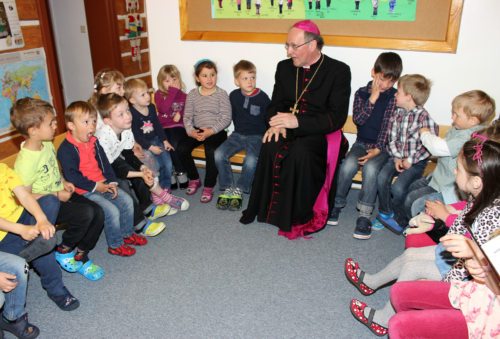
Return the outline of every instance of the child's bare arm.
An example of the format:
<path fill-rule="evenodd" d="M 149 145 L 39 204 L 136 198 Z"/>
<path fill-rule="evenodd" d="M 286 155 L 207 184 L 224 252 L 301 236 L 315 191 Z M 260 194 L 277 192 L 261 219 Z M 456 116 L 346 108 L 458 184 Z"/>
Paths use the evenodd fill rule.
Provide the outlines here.
<path fill-rule="evenodd" d="M 36 226 L 25 225 L 8 221 L 0 217 L 0 230 L 19 235 L 26 241 L 30 241 L 36 238 L 40 233 Z"/>

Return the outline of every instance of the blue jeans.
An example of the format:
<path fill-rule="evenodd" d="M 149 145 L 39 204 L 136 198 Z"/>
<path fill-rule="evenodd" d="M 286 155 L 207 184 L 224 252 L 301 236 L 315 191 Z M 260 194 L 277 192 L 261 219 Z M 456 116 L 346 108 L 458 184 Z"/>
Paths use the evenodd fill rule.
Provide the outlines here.
<path fill-rule="evenodd" d="M 12 321 L 16 320 L 26 313 L 25 311 L 26 295 L 29 267 L 24 259 L 16 255 L 0 252 L 0 272 L 11 274 L 16 276 L 17 286 L 9 292 L 0 293 L 0 309 L 4 304 L 3 312 L 3 316 L 8 320 Z"/>
<path fill-rule="evenodd" d="M 386 163 L 389 156 L 386 152 L 381 152 L 379 155 L 367 161 L 362 167 L 362 186 L 359 194 L 357 208 L 368 214 L 372 212 L 374 207 L 377 195 L 377 189 L 376 180 L 382 166 Z M 352 180 L 359 168 L 358 158 L 367 154 L 367 149 L 365 144 L 360 142 L 355 142 L 340 166 L 337 184 L 337 190 L 335 198 L 335 207 L 342 208 L 346 206 L 346 199 L 352 184 Z"/>
<path fill-rule="evenodd" d="M 392 212 L 396 212 L 395 220 L 402 226 L 405 227 L 408 221 L 404 222 L 403 205 L 410 186 L 413 182 L 420 178 L 427 164 L 427 160 L 423 160 L 411 166 L 410 168 L 399 173 L 395 167 L 394 158 L 390 157 L 387 163 L 382 168 L 377 178 L 378 193 L 379 199 L 379 211 L 385 214 L 391 214 Z M 394 176 L 398 176 L 395 182 L 392 183 Z"/>
<path fill-rule="evenodd" d="M 252 184 L 260 150 L 262 143 L 262 135 L 244 135 L 234 132 L 233 132 L 226 141 L 219 146 L 215 152 L 215 163 L 219 172 L 219 186 L 222 191 L 230 187 L 238 187 L 245 193 L 249 193 L 251 189 Z M 235 186 L 233 175 L 229 158 L 241 150 L 245 150 L 246 154 L 243 165 L 241 174 Z"/>
<path fill-rule="evenodd" d="M 161 148 L 162 152 L 158 155 L 155 154 L 149 151 L 153 156 L 157 163 L 159 172 L 159 183 L 161 187 L 166 189 L 170 189 L 171 185 L 171 178 L 173 170 L 173 166 L 171 157 L 169 151 L 165 150 L 163 143 L 156 137 L 152 143 L 152 144 Z"/>
<path fill-rule="evenodd" d="M 412 183 L 409 188 L 408 194 L 404 202 L 404 211 L 409 218 L 410 218 L 425 210 L 425 202 L 428 200 L 438 200 L 443 201 L 442 193 L 437 192 L 433 187 L 429 186 L 430 177 L 426 178 L 421 178 Z"/>
<path fill-rule="evenodd" d="M 40 276 L 42 285 L 49 295 L 54 296 L 66 295 L 66 291 L 63 283 L 61 270 L 55 259 L 54 250 L 46 254 L 35 259 L 30 263 Z M 4 239 L 0 243 L 0 251 L 6 252 L 12 254 L 19 254 L 29 243 L 19 236 L 9 232 Z M 59 207 L 59 200 L 54 195 L 49 195 L 39 198 L 38 202 L 48 221 L 54 224 L 57 218 Z M 34 225 L 36 222 L 34 217 L 24 210 L 22 214 L 17 222 L 26 225 Z"/>
<path fill-rule="evenodd" d="M 102 193 L 96 192 L 89 192 L 85 194 L 85 197 L 101 206 L 104 212 L 105 217 L 104 226 L 104 230 L 108 246 L 112 248 L 120 247 L 124 243 L 123 238 L 127 237 L 133 234 L 134 230 L 134 206 L 132 198 L 124 191 L 117 187 L 118 193 L 115 199 L 112 198 L 112 194 L 108 192 Z"/>

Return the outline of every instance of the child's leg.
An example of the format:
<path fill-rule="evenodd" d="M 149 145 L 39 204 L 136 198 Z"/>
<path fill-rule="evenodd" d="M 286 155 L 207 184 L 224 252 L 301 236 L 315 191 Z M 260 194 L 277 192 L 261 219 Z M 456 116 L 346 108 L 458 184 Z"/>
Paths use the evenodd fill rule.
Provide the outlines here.
<path fill-rule="evenodd" d="M 377 193 L 377 186 L 376 184 L 378 175 L 380 172 L 382 167 L 386 164 L 388 159 L 388 155 L 385 151 L 375 157 L 370 159 L 363 165 L 362 170 L 362 186 L 359 195 L 357 206 L 360 212 L 360 215 L 369 219 L 373 210 L 376 201 Z"/>
<path fill-rule="evenodd" d="M 224 190 L 233 186 L 234 186 L 234 181 L 231 166 L 229 159 L 232 156 L 237 152 L 244 148 L 243 139 L 241 135 L 235 132 L 217 148 L 214 154 L 214 159 L 217 169 L 219 173 L 219 186 L 220 190 Z"/>
<path fill-rule="evenodd" d="M 2 272 L 14 275 L 17 285 L 14 289 L 7 293 L 0 293 L 0 297 L 5 297 L 5 304 L 0 301 L 0 308 L 3 303 L 4 304 L 3 311 L 3 317 L 10 321 L 14 321 L 26 313 L 25 308 L 27 283 L 29 268 L 25 260 L 19 256 L 7 253 L 0 252 L 0 272 Z"/>
<path fill-rule="evenodd" d="M 185 168 L 189 179 L 191 180 L 195 180 L 199 179 L 199 175 L 195 165 L 194 160 L 191 154 L 192 150 L 196 147 L 202 143 L 193 138 L 187 136 L 182 139 L 179 143 L 177 151 L 184 168 Z"/>
<path fill-rule="evenodd" d="M 422 197 L 432 193 L 436 193 L 436 190 L 429 186 L 430 178 L 423 178 L 418 179 L 411 184 L 408 189 L 408 193 L 405 198 L 403 207 L 405 215 L 409 219 L 414 216 L 412 210 L 412 204 L 418 199 Z M 421 210 L 417 214 L 424 210 L 425 205 L 423 205 Z"/>
<path fill-rule="evenodd" d="M 411 210 L 411 215 L 414 216 L 425 210 L 425 204 L 427 200 L 434 201 L 438 200 L 444 202 L 444 198 L 442 193 L 434 191 L 434 192 L 429 193 L 422 196 L 416 199 L 412 202 L 410 210 Z"/>
<path fill-rule="evenodd" d="M 366 155 L 366 149 L 364 145 L 360 143 L 355 142 L 352 146 L 345 158 L 342 162 L 338 171 L 339 174 L 335 199 L 335 208 L 341 208 L 345 207 L 346 203 L 347 196 L 352 184 L 352 180 L 359 168 L 358 159 L 360 157 Z"/>
<path fill-rule="evenodd" d="M 168 140 L 175 150 L 170 152 L 171 157 L 174 168 L 176 172 L 185 172 L 184 167 L 179 157 L 178 151 L 177 151 L 180 141 L 185 138 L 188 137 L 184 128 L 180 127 L 176 127 L 172 128 L 164 128 Z"/>
<path fill-rule="evenodd" d="M 243 165 L 242 171 L 238 180 L 237 186 L 245 193 L 249 193 L 251 189 L 256 168 L 262 143 L 262 137 L 258 135 L 254 135 L 250 136 L 245 136 L 243 145 L 246 151 L 245 159 Z"/>
<path fill-rule="evenodd" d="M 397 172 L 395 168 L 394 160 L 392 157 L 387 160 L 387 162 L 381 169 L 377 177 L 377 190 L 379 201 L 379 211 L 387 215 L 391 214 L 393 211 L 391 203 L 391 187 L 393 178 Z"/>
<path fill-rule="evenodd" d="M 206 165 L 206 174 L 204 182 L 204 186 L 209 188 L 213 188 L 215 186 L 218 173 L 217 168 L 215 164 L 215 150 L 227 139 L 227 134 L 224 130 L 206 139 L 204 143 L 205 147 Z"/>
<path fill-rule="evenodd" d="M 158 155 L 154 155 L 158 163 L 159 167 L 159 180 L 161 187 L 169 189 L 171 186 L 171 178 L 173 170 L 171 158 L 170 153 L 162 148 L 164 150 Z"/>
<path fill-rule="evenodd" d="M 120 225 L 122 237 L 125 238 L 130 236 L 134 233 L 133 222 L 133 211 L 132 213 L 133 206 L 133 202 L 131 197 L 124 191 L 118 188 L 118 193 L 115 199 L 112 199 L 113 204 L 119 209 L 120 215 Z"/>

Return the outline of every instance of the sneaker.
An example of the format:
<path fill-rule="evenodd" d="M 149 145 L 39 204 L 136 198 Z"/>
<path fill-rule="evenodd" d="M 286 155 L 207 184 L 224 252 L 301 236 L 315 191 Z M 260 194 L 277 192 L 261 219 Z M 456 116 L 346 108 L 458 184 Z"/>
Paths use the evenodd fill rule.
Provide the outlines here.
<path fill-rule="evenodd" d="M 142 246 L 146 245 L 148 242 L 146 238 L 144 236 L 133 233 L 133 234 L 125 238 L 124 239 L 125 244 L 129 245 Z"/>
<path fill-rule="evenodd" d="M 355 230 L 353 234 L 353 237 L 357 239 L 364 240 L 369 239 L 371 236 L 371 229 L 372 227 L 371 222 L 368 218 L 364 217 L 358 217 L 356 224 Z"/>
<path fill-rule="evenodd" d="M 331 212 L 329 217 L 327 221 L 327 225 L 333 226 L 337 226 L 338 224 L 339 217 L 340 211 L 341 209 L 337 207 L 334 207 Z"/>
<path fill-rule="evenodd" d="M 10 321 L 6 319 L 2 316 L 0 322 L 0 331 L 4 330 L 11 333 L 18 338 L 29 339 L 35 338 L 39 335 L 40 331 L 38 327 L 28 322 L 28 316 L 26 312 L 23 316 L 14 321 Z M 0 338 L 3 338 L 3 333 L 0 333 Z"/>
<path fill-rule="evenodd" d="M 391 216 L 383 214 L 384 213 L 378 213 L 380 214 L 376 217 L 383 226 L 388 229 L 394 233 L 398 235 L 402 234 L 404 230 L 404 227 L 401 227 L 398 223 L 393 217 L 393 213 Z"/>
<path fill-rule="evenodd" d="M 233 191 L 231 196 L 229 197 L 231 198 L 229 208 L 230 211 L 237 211 L 241 209 L 242 207 L 243 199 L 241 190 L 239 188 L 235 188 Z"/>
<path fill-rule="evenodd" d="M 160 204 L 162 205 L 157 205 L 153 207 L 149 216 L 148 219 L 152 221 L 167 215 L 172 215 L 178 212 L 177 211 L 177 210 L 171 207 L 170 205 L 166 204 Z"/>
<path fill-rule="evenodd" d="M 233 194 L 232 189 L 231 187 L 225 190 L 224 193 L 220 194 L 217 199 L 216 208 L 223 210 L 227 210 L 229 207 L 230 202 L 232 194 Z"/>
<path fill-rule="evenodd" d="M 154 222 L 150 220 L 149 220 L 143 228 L 141 232 L 141 234 L 145 236 L 152 237 L 156 236 L 162 232 L 163 232 L 166 227 L 166 224 L 162 222 Z"/>
<path fill-rule="evenodd" d="M 380 221 L 379 220 L 375 218 L 372 222 L 372 230 L 378 231 L 384 229 L 384 225 L 380 223 Z"/>
<path fill-rule="evenodd" d="M 60 296 L 53 296 L 49 294 L 49 297 L 61 310 L 66 311 L 70 311 L 74 310 L 80 306 L 80 304 L 77 298 L 75 298 L 64 286 L 64 289 L 66 293 Z"/>
<path fill-rule="evenodd" d="M 174 196 L 176 195 L 169 194 L 169 196 L 166 200 L 165 202 L 169 205 L 175 209 L 183 211 L 186 211 L 189 207 L 190 206 L 188 201 L 185 199 L 180 197 Z"/>
<path fill-rule="evenodd" d="M 116 248 L 114 248 L 108 247 L 108 253 L 115 255 L 126 257 L 134 255 L 136 252 L 135 248 L 122 244 L 122 245 Z"/>

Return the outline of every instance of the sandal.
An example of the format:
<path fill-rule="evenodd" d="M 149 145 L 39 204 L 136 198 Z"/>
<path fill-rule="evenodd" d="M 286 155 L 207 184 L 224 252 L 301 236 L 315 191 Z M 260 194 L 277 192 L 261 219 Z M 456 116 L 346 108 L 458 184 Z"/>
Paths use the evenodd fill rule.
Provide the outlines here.
<path fill-rule="evenodd" d="M 198 179 L 194 180 L 189 180 L 188 186 L 186 190 L 186 194 L 189 195 L 194 195 L 197 191 L 200 186 L 201 188 L 201 181 Z"/>
<path fill-rule="evenodd" d="M 104 272 L 103 268 L 93 263 L 92 260 L 88 260 L 78 271 L 78 273 L 82 274 L 84 277 L 92 281 L 96 281 L 102 278 L 103 278 L 105 272 Z"/>
<path fill-rule="evenodd" d="M 353 316 L 359 321 L 363 324 L 368 327 L 371 332 L 378 336 L 384 336 L 388 334 L 388 328 L 381 325 L 372 321 L 376 310 L 372 309 L 370 310 L 368 318 L 365 317 L 364 312 L 367 304 L 356 299 L 351 299 L 350 310 Z"/>
<path fill-rule="evenodd" d="M 56 251 L 55 254 L 55 258 L 56 260 L 63 269 L 68 272 L 72 273 L 76 272 L 82 267 L 83 263 L 74 259 L 75 253 L 75 251 L 69 252 L 64 254 Z"/>
<path fill-rule="evenodd" d="M 202 193 L 200 200 L 200 202 L 205 203 L 206 203 L 210 202 L 213 198 L 213 187 L 204 187 Z"/>
<path fill-rule="evenodd" d="M 358 277 L 357 272 L 360 265 L 351 258 L 347 258 L 344 265 L 344 269 L 347 280 L 357 288 L 363 295 L 368 296 L 376 292 L 375 290 L 370 288 L 365 284 L 363 282 L 365 272 L 361 270 Z"/>
<path fill-rule="evenodd" d="M 0 331 L 4 330 L 11 333 L 18 338 L 29 339 L 35 338 L 39 335 L 40 331 L 38 327 L 30 323 L 29 324 L 27 312 L 22 316 L 14 321 L 10 321 L 6 319 L 2 316 L 0 322 Z M 3 332 L 2 337 L 3 339 Z"/>

